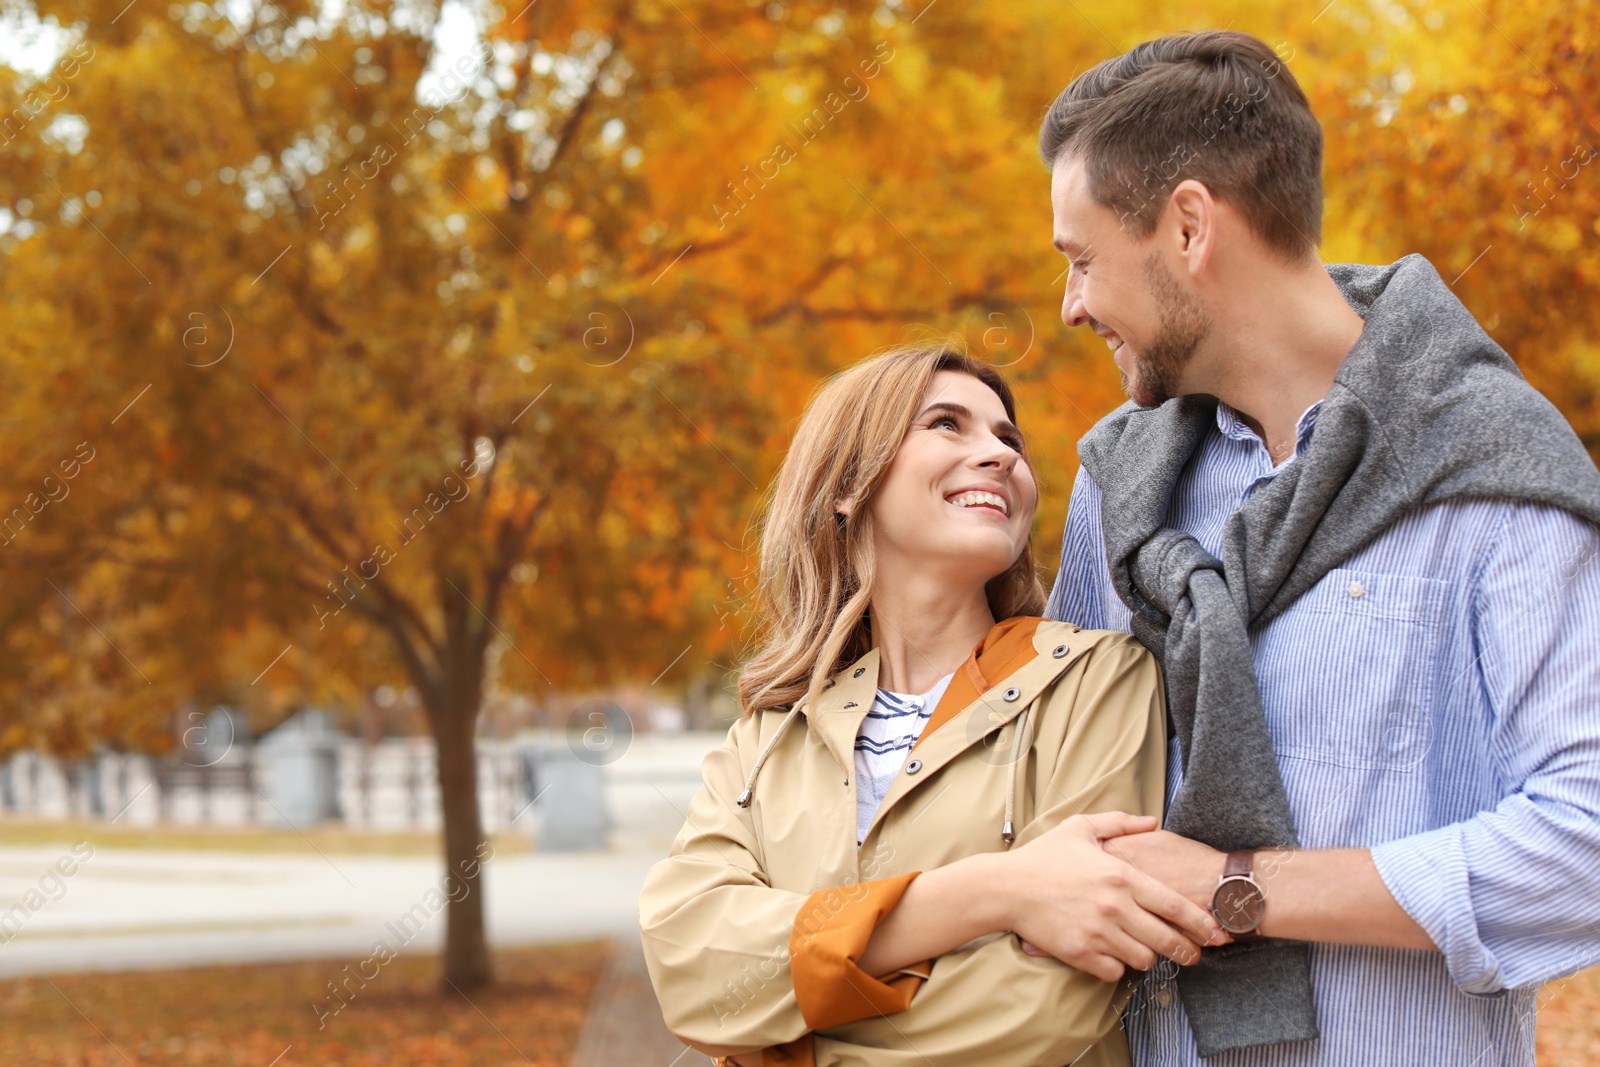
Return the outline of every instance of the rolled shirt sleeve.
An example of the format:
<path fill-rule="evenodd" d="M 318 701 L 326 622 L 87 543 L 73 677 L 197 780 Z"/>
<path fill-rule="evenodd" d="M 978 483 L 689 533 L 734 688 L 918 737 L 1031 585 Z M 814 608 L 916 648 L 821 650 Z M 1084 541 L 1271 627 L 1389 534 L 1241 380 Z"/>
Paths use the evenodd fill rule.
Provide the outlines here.
<path fill-rule="evenodd" d="M 1403 909 L 1428 933 L 1444 956 L 1451 979 L 1463 993 L 1486 994 L 1532 985 L 1600 962 L 1600 632 L 1600 530 L 1556 508 L 1514 506 L 1486 558 L 1476 583 L 1472 615 L 1477 664 L 1453 685 L 1481 683 L 1491 714 L 1487 735 L 1504 794 L 1494 806 L 1470 818 L 1375 846 L 1372 854 L 1380 876 Z"/>

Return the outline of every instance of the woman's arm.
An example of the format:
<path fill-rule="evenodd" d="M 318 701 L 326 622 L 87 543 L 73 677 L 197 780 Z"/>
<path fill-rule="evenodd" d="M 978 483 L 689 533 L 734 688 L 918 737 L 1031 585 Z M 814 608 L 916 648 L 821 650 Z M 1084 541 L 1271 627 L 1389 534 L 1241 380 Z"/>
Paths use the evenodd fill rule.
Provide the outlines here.
<path fill-rule="evenodd" d="M 1216 925 L 1206 911 L 1102 848 L 1103 840 L 1157 829 L 1158 818 L 1111 812 L 1091 816 L 1074 814 L 1043 836 L 1010 853 L 979 854 L 922 874 L 907 888 L 898 905 L 876 929 L 858 965 L 869 974 L 883 974 L 913 962 L 936 957 L 987 933 L 1025 931 L 1034 945 L 1050 944 L 1057 959 L 1106 981 L 1118 981 L 1125 966 L 1147 970 L 1162 955 L 1185 965 L 1198 961 L 1199 945 L 1212 937 Z"/>
<path fill-rule="evenodd" d="M 650 868 L 640 898 L 641 937 L 648 969 L 669 1030 L 686 1043 L 711 1056 L 751 1051 L 797 1039 L 809 1030 L 795 998 L 788 966 L 789 942 L 794 918 L 807 896 L 769 886 L 760 858 L 760 848 L 747 812 L 734 803 L 743 779 L 741 751 L 754 751 L 759 735 L 758 718 L 748 715 L 734 724 L 724 745 L 708 754 L 702 764 L 702 785 L 691 802 L 684 824 L 667 857 Z"/>
<path fill-rule="evenodd" d="M 1018 884 L 1038 877 L 1066 878 L 1073 863 L 1103 857 L 1096 836 L 1111 827 L 1142 825 L 1131 816 L 1154 816 L 1161 811 L 1165 763 L 1165 711 L 1159 673 L 1151 656 L 1128 638 L 1099 643 L 1086 659 L 1081 673 L 1071 671 L 1053 690 L 1043 714 L 1071 717 L 1053 766 L 1041 772 L 1038 815 L 1019 829 L 1018 843 L 1010 853 L 991 855 L 1011 887 L 990 883 L 989 894 L 1010 899 L 1022 914 L 1013 929 L 1065 951 L 1061 931 L 1124 928 L 1104 915 L 1085 923 L 1083 911 L 1102 912 L 1047 881 L 1031 886 Z M 817 1030 L 813 1038 L 816 1067 L 838 1067 L 868 1060 L 883 1067 L 955 1067 L 980 1062 L 1068 1063 L 1115 1031 L 1129 985 L 1104 982 L 1084 970 L 1024 953 L 1016 936 L 1000 936 L 941 954 L 906 1011 Z M 927 871 L 908 887 L 902 907 L 918 883 L 938 872 Z M 1124 884 L 1117 892 L 1137 894 L 1144 890 Z"/>
<path fill-rule="evenodd" d="M 1065 789 L 1081 790 L 1091 782 L 1058 781 L 1054 775 L 1041 802 L 1048 811 L 1023 831 L 1022 843 L 1009 852 L 978 854 L 921 874 L 906 890 L 894 910 L 876 927 L 858 965 L 869 974 L 883 974 L 916 961 L 935 958 L 984 934 L 1015 931 L 1050 955 L 1106 981 L 1118 981 L 1126 966 L 1148 970 L 1161 955 L 1187 965 L 1199 959 L 1199 947 L 1220 933 L 1212 915 L 1177 892 L 1103 849 L 1103 840 L 1155 830 L 1160 822 L 1154 814 L 1133 815 L 1103 808 L 1113 797 L 1069 797 Z M 1074 694 L 1087 705 L 1076 711 L 1088 728 L 1106 729 L 1120 715 L 1145 715 L 1153 698 L 1159 706 L 1159 675 L 1148 655 L 1121 643 L 1095 651 Z M 1151 796 L 1124 796 L 1129 810 L 1150 810 Z M 1158 744 L 1164 737 L 1164 724 L 1143 743 Z M 1067 776 L 1084 769 L 1069 761 Z"/>

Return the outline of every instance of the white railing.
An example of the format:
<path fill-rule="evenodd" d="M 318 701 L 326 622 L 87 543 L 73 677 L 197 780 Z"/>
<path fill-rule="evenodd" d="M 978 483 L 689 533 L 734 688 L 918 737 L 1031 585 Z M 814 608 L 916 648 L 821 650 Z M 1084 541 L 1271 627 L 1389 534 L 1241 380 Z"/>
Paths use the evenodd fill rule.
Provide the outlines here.
<path fill-rule="evenodd" d="M 233 826 L 283 824 L 271 801 L 270 763 L 260 745 L 237 745 L 209 766 L 180 759 L 107 752 L 70 763 L 26 750 L 0 762 L 0 819 L 10 814 L 50 820 L 116 820 L 117 825 L 200 825 Z M 699 782 L 699 760 L 724 739 L 720 732 L 632 736 L 624 752 L 598 762 L 613 847 L 663 848 L 678 830 Z M 373 744 L 345 737 L 336 742 L 337 821 L 348 827 L 375 830 L 433 830 L 441 824 L 434 741 L 424 738 L 389 738 Z M 479 808 L 486 832 L 534 832 L 540 811 L 530 792 L 529 754 L 543 745 L 565 745 L 566 735 L 554 734 L 478 742 Z"/>

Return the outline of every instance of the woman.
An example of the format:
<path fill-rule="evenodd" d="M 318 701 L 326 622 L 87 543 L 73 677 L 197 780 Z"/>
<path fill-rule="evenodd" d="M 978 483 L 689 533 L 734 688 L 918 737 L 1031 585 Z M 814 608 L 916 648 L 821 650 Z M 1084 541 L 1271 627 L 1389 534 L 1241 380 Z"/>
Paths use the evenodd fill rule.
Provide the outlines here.
<path fill-rule="evenodd" d="M 759 582 L 767 632 L 739 680 L 745 714 L 703 764 L 704 783 L 667 858 L 649 870 L 639 907 L 647 964 L 669 1028 L 684 1042 L 729 1064 L 1038 1065 L 1127 1063 L 1118 1015 L 1131 990 L 1124 966 L 1151 967 L 1159 955 L 1190 963 L 1216 926 L 1202 910 L 1154 881 L 1131 885 L 1127 867 L 1099 847 L 1104 838 L 1153 829 L 1161 809 L 1165 736 L 1163 691 L 1154 659 L 1128 636 L 1046 621 L 1029 538 L 1038 495 L 1008 386 L 993 370 L 949 348 L 913 347 L 878 355 L 834 377 L 811 402 L 778 478 L 763 531 Z"/>

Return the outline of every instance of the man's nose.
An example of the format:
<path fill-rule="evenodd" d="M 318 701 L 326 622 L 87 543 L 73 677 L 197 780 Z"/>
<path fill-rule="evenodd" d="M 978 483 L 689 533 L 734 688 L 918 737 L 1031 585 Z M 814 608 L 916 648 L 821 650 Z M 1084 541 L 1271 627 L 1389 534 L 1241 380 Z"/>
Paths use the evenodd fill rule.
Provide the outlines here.
<path fill-rule="evenodd" d="M 1069 275 L 1064 295 L 1061 314 L 1062 320 L 1067 327 L 1077 327 L 1087 323 L 1089 318 L 1081 297 L 1081 286 L 1075 273 Z"/>

